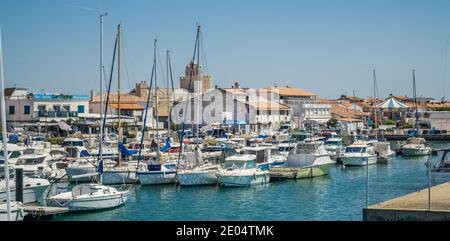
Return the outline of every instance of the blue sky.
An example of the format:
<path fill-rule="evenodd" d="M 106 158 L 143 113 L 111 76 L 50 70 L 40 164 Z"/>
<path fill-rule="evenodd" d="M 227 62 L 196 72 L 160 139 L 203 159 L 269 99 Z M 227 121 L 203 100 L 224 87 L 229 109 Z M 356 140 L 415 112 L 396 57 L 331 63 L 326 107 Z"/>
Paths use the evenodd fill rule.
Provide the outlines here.
<path fill-rule="evenodd" d="M 105 19 L 105 65 L 109 70 L 116 26 L 120 21 L 123 25 L 123 54 L 122 77 L 124 89 L 131 89 L 137 81 L 149 79 L 152 63 L 153 39 L 158 36 L 161 61 L 167 48 L 171 50 L 175 85 L 192 55 L 197 21 L 202 25 L 207 72 L 214 77 L 214 84 L 221 86 L 230 86 L 236 81 L 247 87 L 263 87 L 271 85 L 300 87 L 317 93 L 323 98 L 335 98 L 342 94 L 352 94 L 353 89 L 359 96 L 370 96 L 372 92 L 372 69 L 376 68 L 380 96 L 412 94 L 412 69 L 415 68 L 419 96 L 429 96 L 440 98 L 445 94 L 450 97 L 450 69 L 445 83 L 444 75 L 450 61 L 445 65 L 445 50 L 450 31 L 450 1 L 444 0 L 385 0 L 372 1 L 366 0 L 315 1 L 265 0 L 126 0 L 0 0 L 0 22 L 2 26 L 6 85 L 11 86 L 29 87 L 37 91 L 76 93 L 88 94 L 90 89 L 98 89 L 98 16 L 100 12 L 92 9 L 104 9 L 109 14 Z M 162 64 L 158 70 L 161 77 Z"/>

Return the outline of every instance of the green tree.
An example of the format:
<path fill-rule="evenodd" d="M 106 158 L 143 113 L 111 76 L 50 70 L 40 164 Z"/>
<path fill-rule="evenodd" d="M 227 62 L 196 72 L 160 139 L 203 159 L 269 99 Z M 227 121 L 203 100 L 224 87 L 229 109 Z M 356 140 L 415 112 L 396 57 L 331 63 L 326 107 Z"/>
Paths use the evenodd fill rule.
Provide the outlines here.
<path fill-rule="evenodd" d="M 333 118 L 332 118 L 326 122 L 328 128 L 334 127 L 333 128 L 337 127 L 337 119 Z"/>
<path fill-rule="evenodd" d="M 396 125 L 396 121 L 391 119 L 387 119 L 384 123 L 386 125 Z"/>

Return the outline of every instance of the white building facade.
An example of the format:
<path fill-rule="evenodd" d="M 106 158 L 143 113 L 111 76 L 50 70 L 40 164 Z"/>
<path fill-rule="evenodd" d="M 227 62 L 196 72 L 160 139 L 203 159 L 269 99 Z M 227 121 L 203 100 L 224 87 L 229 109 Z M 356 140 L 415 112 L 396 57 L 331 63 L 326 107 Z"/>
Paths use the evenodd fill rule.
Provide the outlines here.
<path fill-rule="evenodd" d="M 22 124 L 31 124 L 39 122 L 46 122 L 66 120 L 70 119 L 75 120 L 89 112 L 89 96 L 85 95 L 69 95 L 57 93 L 28 93 L 28 90 L 24 88 L 8 88 L 5 91 L 6 103 L 6 118 L 8 127 L 15 126 Z"/>

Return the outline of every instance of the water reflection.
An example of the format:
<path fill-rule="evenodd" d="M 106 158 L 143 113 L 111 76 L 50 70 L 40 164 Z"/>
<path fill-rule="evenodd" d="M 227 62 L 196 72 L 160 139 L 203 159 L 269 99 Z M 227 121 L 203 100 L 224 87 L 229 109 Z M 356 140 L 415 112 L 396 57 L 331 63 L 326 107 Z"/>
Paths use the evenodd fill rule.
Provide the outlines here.
<path fill-rule="evenodd" d="M 136 191 L 125 205 L 116 209 L 93 213 L 71 214 L 57 216 L 56 220 L 362 220 L 362 209 L 365 204 L 365 167 L 345 167 L 338 165 L 330 170 L 330 175 L 316 178 L 274 183 L 246 188 L 222 188 L 215 186 L 205 186 L 184 188 L 172 185 L 152 186 L 137 186 Z M 369 165 L 369 205 L 422 189 L 427 187 L 427 169 L 425 165 L 427 156 L 410 158 L 394 157 L 387 164 Z M 435 148 L 441 148 L 450 147 L 450 143 L 437 143 L 430 143 Z M 432 156 L 433 162 L 439 161 L 440 156 Z M 61 189 L 68 186 L 61 183 Z"/>

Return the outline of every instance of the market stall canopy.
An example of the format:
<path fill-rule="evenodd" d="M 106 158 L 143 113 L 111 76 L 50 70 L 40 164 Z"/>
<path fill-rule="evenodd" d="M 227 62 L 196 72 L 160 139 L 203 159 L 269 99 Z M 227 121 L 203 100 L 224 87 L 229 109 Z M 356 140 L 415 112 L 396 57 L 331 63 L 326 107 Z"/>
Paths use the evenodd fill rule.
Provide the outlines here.
<path fill-rule="evenodd" d="M 97 121 L 93 122 L 95 121 L 84 120 L 80 120 L 76 122 L 78 125 L 91 125 L 89 126 L 99 125 L 99 123 Z"/>
<path fill-rule="evenodd" d="M 391 110 L 398 109 L 405 109 L 409 108 L 407 105 L 397 100 L 393 97 L 391 96 L 383 102 L 377 105 L 376 107 L 378 108 Z"/>
<path fill-rule="evenodd" d="M 67 131 L 71 131 L 72 129 L 69 125 L 62 121 L 61 121 L 57 123 L 59 124 L 58 125 L 61 130 Z"/>

